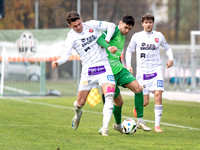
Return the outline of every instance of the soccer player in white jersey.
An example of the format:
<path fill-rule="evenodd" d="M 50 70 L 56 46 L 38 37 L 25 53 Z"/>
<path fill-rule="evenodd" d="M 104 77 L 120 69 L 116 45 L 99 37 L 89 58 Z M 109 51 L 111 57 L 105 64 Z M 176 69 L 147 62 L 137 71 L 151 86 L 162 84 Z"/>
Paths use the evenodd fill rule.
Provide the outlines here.
<path fill-rule="evenodd" d="M 172 51 L 170 47 L 166 41 L 162 33 L 152 30 L 153 29 L 154 21 L 154 16 L 149 14 L 142 16 L 142 25 L 144 29 L 143 31 L 136 33 L 132 36 L 131 40 L 127 48 L 126 55 L 126 64 L 130 72 L 134 72 L 131 66 L 131 62 L 132 52 L 136 52 L 136 59 L 137 63 L 136 74 L 136 78 L 140 85 L 143 86 L 144 104 L 144 106 L 148 105 L 149 101 L 149 96 L 150 92 L 154 93 L 155 104 L 154 108 L 155 116 L 155 124 L 154 131 L 157 132 L 162 132 L 164 131 L 160 129 L 160 122 L 163 108 L 162 101 L 162 92 L 164 91 L 163 76 L 163 75 L 160 56 L 159 49 L 160 45 L 162 47 L 169 59 L 166 65 L 167 68 L 173 66 L 173 55 Z"/>
<path fill-rule="evenodd" d="M 74 107 L 75 115 L 72 121 L 72 127 L 75 131 L 78 128 L 81 116 L 82 116 L 82 110 L 81 110 L 85 103 L 89 93 L 92 88 L 96 88 L 98 84 L 102 87 L 102 91 L 105 95 L 105 104 L 103 110 L 103 125 L 100 133 L 104 136 L 108 136 L 108 126 L 112 115 L 114 94 L 115 88 L 115 82 L 111 67 L 110 68 L 109 62 L 107 56 L 106 50 L 96 43 L 100 33 L 98 32 L 102 30 L 106 30 L 110 33 L 106 37 L 109 42 L 111 37 L 115 30 L 115 24 L 109 22 L 103 21 L 99 21 L 93 20 L 83 23 L 78 13 L 74 11 L 68 13 L 66 19 L 68 24 L 71 29 L 68 34 L 65 43 L 65 51 L 57 61 L 52 61 L 52 67 L 53 69 L 67 61 L 73 49 L 75 49 L 80 56 L 81 61 L 82 65 L 81 77 L 79 86 L 77 99 L 74 103 Z M 113 48 L 115 47 L 109 47 L 109 49 L 112 53 Z"/>

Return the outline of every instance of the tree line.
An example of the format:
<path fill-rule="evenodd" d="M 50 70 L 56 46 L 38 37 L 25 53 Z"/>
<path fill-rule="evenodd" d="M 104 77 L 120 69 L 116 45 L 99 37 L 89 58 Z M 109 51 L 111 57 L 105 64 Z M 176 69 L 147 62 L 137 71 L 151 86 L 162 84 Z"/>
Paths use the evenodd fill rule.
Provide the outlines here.
<path fill-rule="evenodd" d="M 198 30 L 199 26 L 198 23 L 199 17 L 199 1 L 197 0 L 190 1 L 178 0 L 168 0 L 168 20 L 167 24 L 164 17 L 163 22 L 159 22 L 156 29 L 164 33 L 166 38 L 169 43 L 176 44 L 185 44 L 190 42 L 190 30 Z M 129 40 L 133 33 L 142 30 L 141 23 L 141 16 L 147 13 L 153 13 L 151 7 L 152 3 L 156 2 L 157 7 L 161 7 L 163 5 L 163 1 L 151 0 L 108 0 L 98 0 L 98 20 L 104 20 L 113 22 L 117 25 L 123 15 L 128 14 L 134 17 L 136 22 L 135 26 L 131 32 L 126 38 Z M 5 17 L 0 20 L 0 29 L 35 29 L 35 0 L 5 0 Z M 65 19 L 66 13 L 73 10 L 77 10 L 77 0 L 39 0 L 39 29 L 50 28 L 64 28 L 68 27 Z M 84 22 L 85 21 L 93 19 L 93 0 L 81 0 L 81 16 Z"/>

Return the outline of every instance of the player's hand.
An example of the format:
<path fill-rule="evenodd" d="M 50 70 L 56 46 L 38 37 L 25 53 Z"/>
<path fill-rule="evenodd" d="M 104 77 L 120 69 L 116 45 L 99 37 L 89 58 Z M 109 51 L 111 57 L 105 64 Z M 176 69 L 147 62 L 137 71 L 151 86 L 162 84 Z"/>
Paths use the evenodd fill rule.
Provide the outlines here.
<path fill-rule="evenodd" d="M 169 68 L 173 66 L 173 61 L 172 60 L 168 60 L 167 64 L 166 65 L 167 68 Z"/>
<path fill-rule="evenodd" d="M 51 65 L 52 67 L 52 69 L 54 69 L 58 66 L 58 62 L 57 61 L 53 61 Z"/>
<path fill-rule="evenodd" d="M 107 48 L 108 50 L 109 51 L 113 54 L 115 54 L 116 50 L 117 52 L 117 47 L 113 46 L 110 46 Z"/>
<path fill-rule="evenodd" d="M 127 69 L 128 70 L 133 74 L 133 68 L 130 66 L 128 66 Z"/>

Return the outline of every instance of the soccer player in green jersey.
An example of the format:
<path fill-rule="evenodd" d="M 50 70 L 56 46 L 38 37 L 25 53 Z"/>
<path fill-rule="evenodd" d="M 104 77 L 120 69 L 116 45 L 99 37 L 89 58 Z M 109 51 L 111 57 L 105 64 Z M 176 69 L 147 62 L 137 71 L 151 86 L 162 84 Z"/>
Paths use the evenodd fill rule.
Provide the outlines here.
<path fill-rule="evenodd" d="M 108 54 L 108 58 L 115 78 L 116 86 L 114 98 L 114 103 L 113 112 L 115 119 L 115 123 L 113 126 L 113 128 L 121 133 L 122 133 L 121 120 L 121 116 L 123 101 L 121 96 L 119 87 L 117 86 L 122 86 L 128 88 L 135 93 L 135 108 L 137 112 L 137 126 L 145 131 L 152 131 L 150 130 L 152 129 L 145 125 L 144 121 L 143 120 L 143 95 L 142 88 L 131 73 L 126 69 L 120 61 L 120 57 L 123 51 L 125 40 L 125 35 L 129 33 L 130 29 L 131 30 L 135 23 L 134 18 L 131 16 L 127 15 L 122 18 L 122 19 L 116 27 L 115 31 L 109 43 L 105 40 L 105 39 L 107 32 L 105 32 L 99 37 L 97 41 L 102 47 L 106 48 L 106 50 Z M 116 51 L 113 55 L 113 51 L 112 53 L 108 50 L 112 46 L 116 46 Z"/>

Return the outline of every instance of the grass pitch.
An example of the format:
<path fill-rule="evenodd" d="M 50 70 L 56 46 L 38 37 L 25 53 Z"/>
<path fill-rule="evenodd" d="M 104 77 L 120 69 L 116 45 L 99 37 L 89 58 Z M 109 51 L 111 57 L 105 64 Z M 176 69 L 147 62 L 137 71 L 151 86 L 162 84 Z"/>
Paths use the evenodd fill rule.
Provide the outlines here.
<path fill-rule="evenodd" d="M 132 149 L 137 150 L 141 150 L 145 149 L 150 150 L 190 150 L 188 149 L 196 150 L 200 149 L 200 103 L 182 102 L 163 100 L 163 114 L 161 122 L 162 122 L 161 127 L 164 131 L 163 133 L 147 132 L 138 129 L 136 133 L 132 135 L 123 135 L 112 129 L 112 124 L 114 123 L 114 119 L 112 116 L 109 128 L 109 137 L 104 137 L 98 134 L 98 131 L 102 124 L 102 113 L 103 103 L 101 102 L 93 108 L 87 102 L 83 109 L 83 113 L 79 128 L 74 131 L 71 126 L 71 121 L 74 115 L 73 107 L 73 103 L 76 97 L 64 98 L 66 97 L 36 98 L 25 98 L 13 97 L 11 98 L 4 98 L 0 99 L 0 150 L 46 150 L 66 150 L 70 149 L 93 150 L 128 150 Z M 123 96 L 124 101 L 122 121 L 127 118 L 133 118 L 132 112 L 133 106 L 133 99 L 129 96 Z M 146 119 L 146 124 L 153 129 L 154 123 L 154 102 L 151 98 L 149 105 L 144 110 L 144 119 Z"/>

